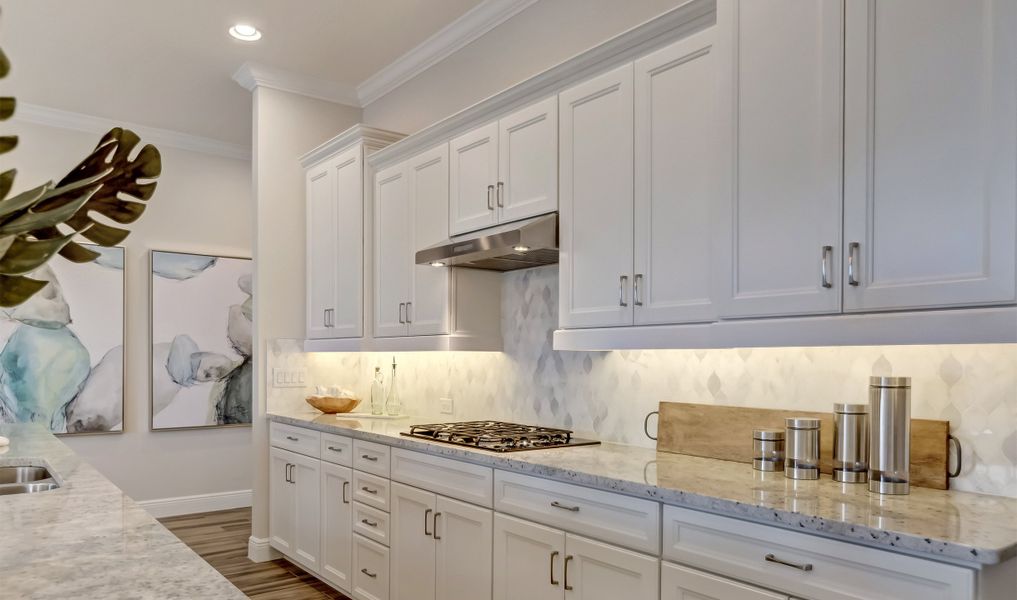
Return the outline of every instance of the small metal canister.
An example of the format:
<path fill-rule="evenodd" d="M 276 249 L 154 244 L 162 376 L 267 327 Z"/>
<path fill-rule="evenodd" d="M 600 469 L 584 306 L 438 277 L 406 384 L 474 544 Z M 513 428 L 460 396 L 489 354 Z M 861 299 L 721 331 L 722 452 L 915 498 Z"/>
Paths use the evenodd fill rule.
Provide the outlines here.
<path fill-rule="evenodd" d="M 778 429 L 758 428 L 753 430 L 753 468 L 760 471 L 780 471 L 784 470 L 785 448 L 785 431 Z"/>
<path fill-rule="evenodd" d="M 909 494 L 910 444 L 910 403 L 911 381 L 910 377 L 870 377 L 869 396 L 871 427 L 869 461 L 868 491 L 884 494 Z"/>
<path fill-rule="evenodd" d="M 820 420 L 816 418 L 795 417 L 785 419 L 786 431 L 785 477 L 793 479 L 800 479 L 813 480 L 819 478 L 820 430 Z"/>
<path fill-rule="evenodd" d="M 868 405 L 863 404 L 836 403 L 834 407 L 833 423 L 834 429 L 833 460 L 832 476 L 834 480 L 847 483 L 865 483 L 868 477 L 869 427 Z"/>

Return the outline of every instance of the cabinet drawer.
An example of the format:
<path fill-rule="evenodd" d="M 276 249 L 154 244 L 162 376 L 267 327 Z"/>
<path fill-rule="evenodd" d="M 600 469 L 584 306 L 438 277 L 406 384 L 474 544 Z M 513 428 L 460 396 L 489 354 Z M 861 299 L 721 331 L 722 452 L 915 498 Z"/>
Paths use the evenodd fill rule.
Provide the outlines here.
<path fill-rule="evenodd" d="M 364 536 L 387 546 L 389 545 L 389 513 L 358 502 L 353 502 L 353 531 Z"/>
<path fill-rule="evenodd" d="M 354 440 L 353 446 L 354 450 L 353 467 L 358 470 L 363 471 L 384 477 L 389 477 L 390 467 L 390 456 L 391 448 L 385 445 L 359 440 Z"/>
<path fill-rule="evenodd" d="M 493 504 L 493 469 L 459 461 L 401 449 L 393 449 L 391 459 L 391 479 L 452 498 L 491 508 Z"/>
<path fill-rule="evenodd" d="M 761 589 L 732 580 L 665 562 L 661 562 L 661 600 L 695 599 L 700 600 L 788 600 L 788 596 Z"/>
<path fill-rule="evenodd" d="M 390 507 L 390 483 L 388 479 L 365 473 L 358 471 L 354 471 L 353 476 L 353 500 L 379 509 L 385 511 L 389 511 Z"/>
<path fill-rule="evenodd" d="M 321 433 L 320 452 L 320 459 L 333 463 L 345 466 L 352 466 L 353 460 L 353 440 L 348 437 L 327 433 Z"/>
<path fill-rule="evenodd" d="M 495 471 L 494 507 L 497 511 L 515 515 L 600 540 L 656 555 L 659 547 L 660 521 L 660 506 L 655 502 L 504 471 Z"/>
<path fill-rule="evenodd" d="M 319 458 L 320 448 L 320 432 L 275 422 L 271 422 L 270 427 L 270 445 L 312 457 Z"/>
<path fill-rule="evenodd" d="M 664 506 L 663 558 L 783 592 L 816 600 L 891 600 L 903 598 L 920 598 L 924 600 L 973 600 L 976 574 L 973 570 L 768 526 L 677 507 Z M 809 571 L 804 570 L 805 565 L 812 565 Z"/>
<path fill-rule="evenodd" d="M 353 584 L 352 595 L 355 600 L 389 600 L 389 549 L 382 545 L 358 535 L 353 535 Z"/>

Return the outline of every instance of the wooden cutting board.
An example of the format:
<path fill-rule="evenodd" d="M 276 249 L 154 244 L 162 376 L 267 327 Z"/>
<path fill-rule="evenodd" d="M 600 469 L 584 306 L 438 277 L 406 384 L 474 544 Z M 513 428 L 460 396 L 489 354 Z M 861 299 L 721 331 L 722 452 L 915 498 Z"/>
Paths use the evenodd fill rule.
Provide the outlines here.
<path fill-rule="evenodd" d="M 784 419 L 790 417 L 811 417 L 820 419 L 821 472 L 831 474 L 833 437 L 832 412 L 828 413 L 709 405 L 672 402 L 660 402 L 657 449 L 661 451 L 747 463 L 752 462 L 752 430 L 756 428 L 784 428 Z M 911 429 L 911 485 L 939 489 L 948 489 L 949 451 L 949 421 L 913 419 Z"/>

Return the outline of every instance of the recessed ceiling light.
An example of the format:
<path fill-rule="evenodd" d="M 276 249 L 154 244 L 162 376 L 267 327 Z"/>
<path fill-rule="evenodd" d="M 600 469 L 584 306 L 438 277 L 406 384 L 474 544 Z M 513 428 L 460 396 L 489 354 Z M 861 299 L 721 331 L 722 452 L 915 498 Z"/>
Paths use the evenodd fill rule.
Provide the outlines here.
<path fill-rule="evenodd" d="M 442 261 L 433 261 L 429 264 L 433 267 L 442 267 L 446 266 L 446 263 Z"/>
<path fill-rule="evenodd" d="M 251 25 L 243 24 L 237 24 L 229 28 L 229 33 L 233 38 L 244 41 L 250 41 L 252 42 L 261 39 L 262 34 L 258 29 Z"/>
<path fill-rule="evenodd" d="M 529 246 L 522 245 L 518 245 L 513 248 L 516 252 L 523 253 L 527 252 L 531 249 L 530 248 Z"/>

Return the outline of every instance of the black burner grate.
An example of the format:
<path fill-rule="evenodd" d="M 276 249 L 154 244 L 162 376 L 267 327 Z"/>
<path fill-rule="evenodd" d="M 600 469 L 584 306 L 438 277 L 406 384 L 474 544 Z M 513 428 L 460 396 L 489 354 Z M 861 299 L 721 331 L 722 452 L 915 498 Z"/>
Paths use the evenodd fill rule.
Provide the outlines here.
<path fill-rule="evenodd" d="M 569 430 L 523 425 L 497 421 L 473 421 L 468 422 L 431 424 L 411 426 L 410 431 L 401 434 L 407 436 L 500 452 L 504 452 L 570 446 L 597 444 L 597 441 L 574 438 Z"/>

